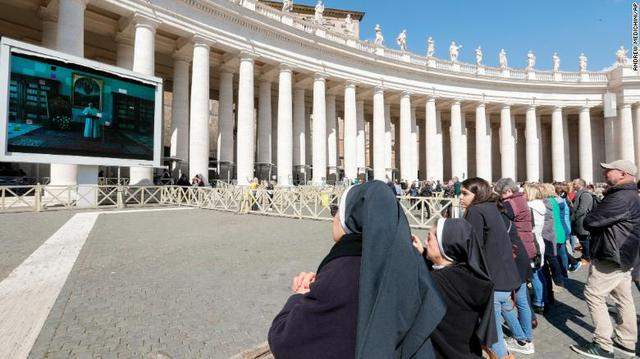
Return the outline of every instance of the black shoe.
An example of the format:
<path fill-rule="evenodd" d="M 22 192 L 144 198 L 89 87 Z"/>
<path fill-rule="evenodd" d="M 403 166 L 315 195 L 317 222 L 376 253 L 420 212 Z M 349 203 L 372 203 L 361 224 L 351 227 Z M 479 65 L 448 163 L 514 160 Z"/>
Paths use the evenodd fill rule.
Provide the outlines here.
<path fill-rule="evenodd" d="M 573 351 L 581 355 L 589 358 L 604 359 L 614 359 L 614 353 L 606 351 L 600 347 L 597 343 L 589 343 L 583 346 L 573 345 L 570 347 Z"/>
<path fill-rule="evenodd" d="M 616 351 L 616 350 L 622 354 L 632 358 L 636 356 L 635 350 L 631 349 L 625 347 L 620 344 L 614 339 L 613 342 L 614 351 Z"/>
<path fill-rule="evenodd" d="M 543 314 L 544 312 L 544 308 L 545 307 L 541 306 L 532 305 L 533 309 L 533 311 L 537 314 Z"/>

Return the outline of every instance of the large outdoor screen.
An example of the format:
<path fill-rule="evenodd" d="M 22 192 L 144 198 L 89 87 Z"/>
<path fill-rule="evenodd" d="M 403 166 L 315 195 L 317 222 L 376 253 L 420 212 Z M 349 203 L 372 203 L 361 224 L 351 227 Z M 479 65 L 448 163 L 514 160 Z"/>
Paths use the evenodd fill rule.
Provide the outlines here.
<path fill-rule="evenodd" d="M 158 102 L 158 84 L 122 75 L 98 66 L 87 66 L 87 62 L 77 63 L 28 51 L 17 51 L 10 49 L 8 53 L 8 77 L 5 81 L 8 98 L 5 105 L 6 132 L 4 138 L 6 155 L 19 154 L 22 160 L 30 155 L 73 156 L 76 161 L 63 161 L 84 164 L 80 157 L 93 157 L 96 164 L 95 158 L 131 160 L 139 164 L 156 164 L 157 135 L 156 119 L 160 118 Z M 98 164 L 109 164 L 108 160 Z"/>

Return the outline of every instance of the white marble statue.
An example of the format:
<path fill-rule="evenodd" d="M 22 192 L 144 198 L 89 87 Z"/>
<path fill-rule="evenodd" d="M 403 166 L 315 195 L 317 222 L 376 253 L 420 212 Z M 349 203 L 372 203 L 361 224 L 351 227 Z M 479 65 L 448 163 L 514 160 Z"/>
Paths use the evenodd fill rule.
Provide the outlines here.
<path fill-rule="evenodd" d="M 396 39 L 396 41 L 401 51 L 406 52 L 407 50 L 407 32 L 406 30 L 402 30 L 402 31 L 398 36 Z"/>
<path fill-rule="evenodd" d="M 579 57 L 579 66 L 580 72 L 586 72 L 587 70 L 587 62 L 588 60 L 584 53 L 581 53 Z"/>
<path fill-rule="evenodd" d="M 527 55 L 527 69 L 529 70 L 533 70 L 536 61 L 536 57 L 532 51 L 530 49 Z"/>
<path fill-rule="evenodd" d="M 293 9 L 293 0 L 283 0 L 283 4 L 282 9 L 283 12 L 291 12 Z"/>
<path fill-rule="evenodd" d="M 375 37 L 374 44 L 377 46 L 384 46 L 384 37 L 383 37 L 381 28 L 379 24 L 376 24 L 375 29 Z"/>
<path fill-rule="evenodd" d="M 315 7 L 315 14 L 314 19 L 317 24 L 322 25 L 324 22 L 323 15 L 325 8 L 324 4 L 323 4 L 322 0 L 318 0 L 318 1 Z"/>
<path fill-rule="evenodd" d="M 354 28 L 354 24 L 352 19 L 351 14 L 347 14 L 347 18 L 346 16 L 345 21 L 346 30 L 349 35 L 353 35 L 355 33 Z"/>
<path fill-rule="evenodd" d="M 628 62 L 626 54 L 627 54 L 628 50 L 627 50 L 622 46 L 620 46 L 620 47 L 616 52 L 617 63 L 621 65 L 625 65 Z"/>
<path fill-rule="evenodd" d="M 556 51 L 553 55 L 552 58 L 553 68 L 553 72 L 559 72 L 560 68 L 560 59 Z"/>
<path fill-rule="evenodd" d="M 432 37 L 430 35 L 427 40 L 427 57 L 433 57 L 435 53 L 435 43 Z"/>
<path fill-rule="evenodd" d="M 499 53 L 499 60 L 500 68 L 502 69 L 506 69 L 508 66 L 507 58 L 506 53 L 504 49 L 501 49 Z"/>
<path fill-rule="evenodd" d="M 459 51 L 462 47 L 462 45 L 457 45 L 455 41 L 452 41 L 450 45 L 449 52 L 451 62 L 457 62 L 459 53 Z"/>
<path fill-rule="evenodd" d="M 481 47 L 479 45 L 475 51 L 476 63 L 479 66 L 483 65 L 482 64 L 483 57 L 483 53 Z"/>

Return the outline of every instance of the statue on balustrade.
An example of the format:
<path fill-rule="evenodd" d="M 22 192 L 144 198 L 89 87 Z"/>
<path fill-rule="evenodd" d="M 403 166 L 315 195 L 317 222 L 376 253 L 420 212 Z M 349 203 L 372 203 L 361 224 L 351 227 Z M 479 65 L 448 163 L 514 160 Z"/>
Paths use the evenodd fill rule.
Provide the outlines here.
<path fill-rule="evenodd" d="M 627 64 L 628 60 L 626 55 L 628 51 L 622 46 L 620 46 L 620 47 L 616 52 L 617 63 L 620 65 L 624 65 Z"/>
<path fill-rule="evenodd" d="M 584 53 L 581 53 L 579 57 L 579 66 L 580 72 L 586 72 L 587 70 L 587 62 L 588 60 Z"/>
<path fill-rule="evenodd" d="M 406 30 L 402 30 L 402 31 L 398 36 L 396 40 L 397 43 L 401 50 L 401 51 L 406 52 L 407 50 L 407 32 Z"/>
<path fill-rule="evenodd" d="M 506 53 L 504 49 L 501 49 L 499 53 L 499 60 L 500 68 L 504 70 L 505 69 L 507 69 L 508 65 Z"/>
<path fill-rule="evenodd" d="M 323 25 L 324 22 L 323 15 L 325 8 L 324 4 L 323 4 L 322 0 L 318 0 L 318 1 L 315 7 L 315 14 L 314 19 L 317 25 Z"/>
<path fill-rule="evenodd" d="M 347 14 L 345 21 L 346 33 L 351 36 L 353 36 L 355 33 L 355 29 L 352 17 L 351 18 L 351 14 Z"/>
<path fill-rule="evenodd" d="M 283 0 L 283 4 L 282 9 L 283 12 L 291 12 L 293 9 L 293 0 Z"/>
<path fill-rule="evenodd" d="M 481 47 L 479 45 L 475 51 L 476 62 L 477 66 L 482 66 L 483 54 Z"/>
<path fill-rule="evenodd" d="M 531 71 L 534 68 L 536 60 L 536 56 L 534 54 L 530 49 L 527 55 L 527 70 Z"/>
<path fill-rule="evenodd" d="M 431 36 L 429 36 L 427 40 L 427 57 L 433 57 L 435 53 L 435 42 Z"/>
<path fill-rule="evenodd" d="M 376 24 L 375 29 L 375 42 L 374 40 L 375 45 L 380 46 L 384 46 L 384 38 L 382 34 L 381 28 L 379 24 Z"/>
<path fill-rule="evenodd" d="M 460 45 L 457 45 L 455 41 L 452 41 L 450 45 L 449 52 L 451 62 L 457 62 L 458 60 L 459 50 L 464 46 Z"/>
<path fill-rule="evenodd" d="M 553 72 L 559 72 L 560 66 L 560 59 L 556 51 L 553 55 L 552 58 L 553 68 Z"/>

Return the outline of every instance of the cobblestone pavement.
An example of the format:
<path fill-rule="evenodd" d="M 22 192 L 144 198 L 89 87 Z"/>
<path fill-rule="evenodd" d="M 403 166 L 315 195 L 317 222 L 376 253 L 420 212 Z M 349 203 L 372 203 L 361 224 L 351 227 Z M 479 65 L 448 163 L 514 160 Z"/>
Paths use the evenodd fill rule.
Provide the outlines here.
<path fill-rule="evenodd" d="M 197 210 L 114 214 L 99 217 L 30 354 L 31 358 L 101 357 L 106 358 L 148 357 L 157 353 L 165 353 L 174 358 L 225 358 L 265 341 L 268 327 L 290 293 L 290 280 L 299 271 L 313 271 L 331 246 L 329 222 L 298 220 Z M 535 331 L 536 354 L 521 358 L 579 358 L 568 349 L 570 344 L 586 342 L 594 329 L 581 296 L 586 269 L 571 275 L 571 288 L 557 293 L 558 304 L 546 318 L 539 317 L 540 325 Z M 0 254 L 4 267 L 15 266 L 70 217 L 71 213 L 0 215 Z M 20 225 L 24 230 L 9 229 Z"/>

